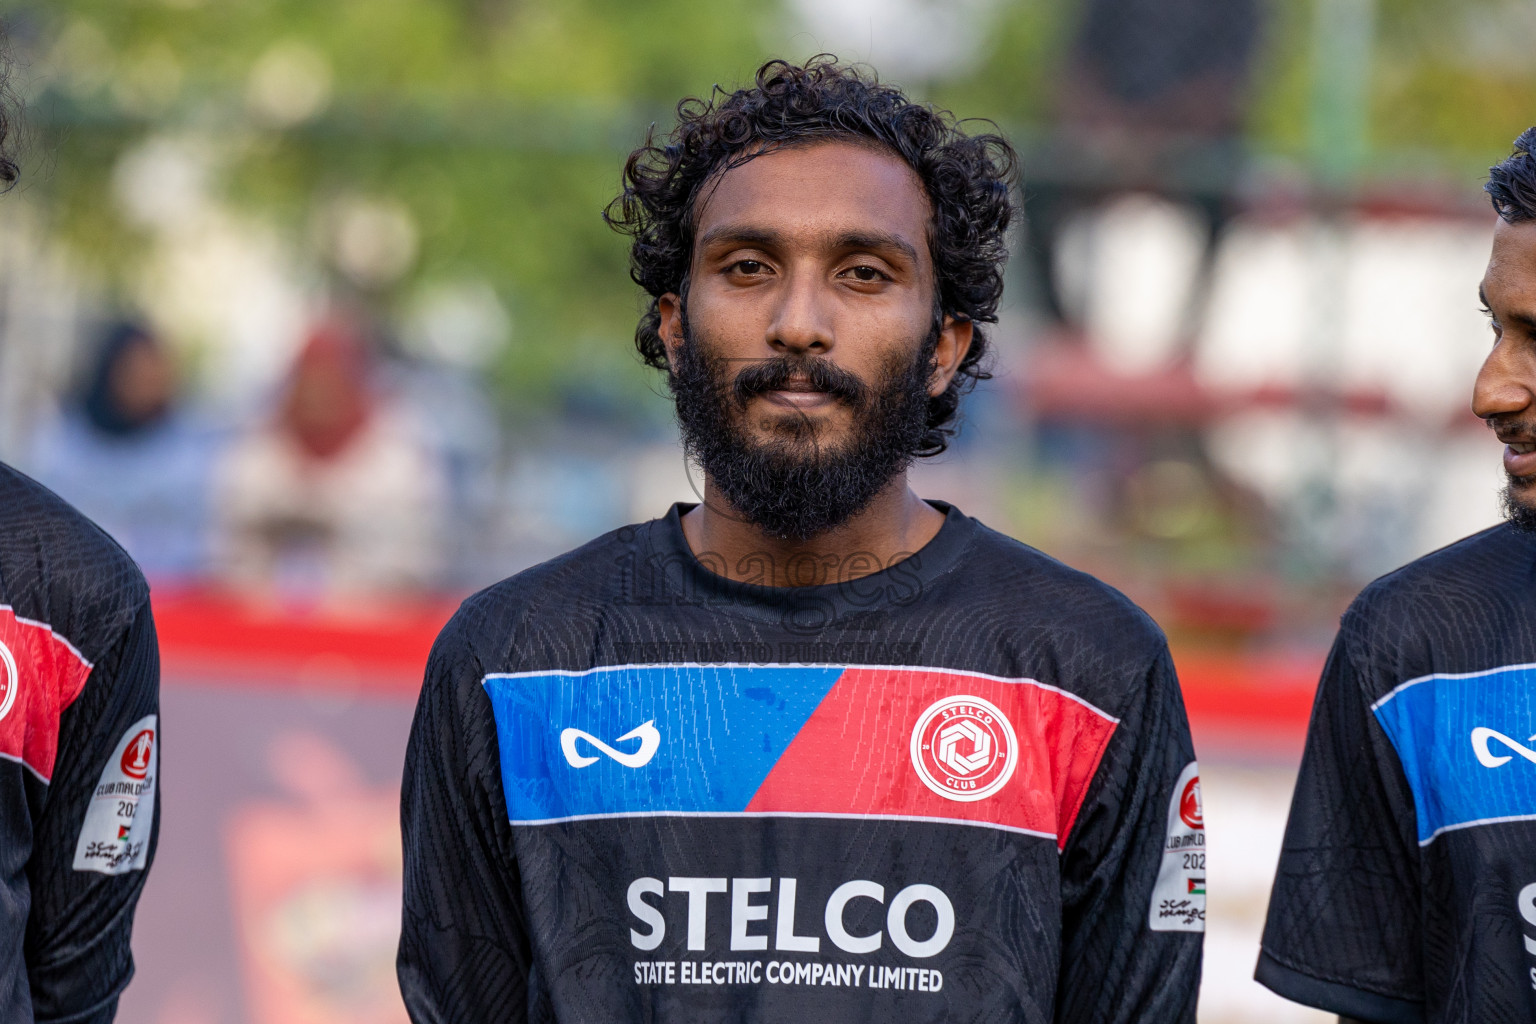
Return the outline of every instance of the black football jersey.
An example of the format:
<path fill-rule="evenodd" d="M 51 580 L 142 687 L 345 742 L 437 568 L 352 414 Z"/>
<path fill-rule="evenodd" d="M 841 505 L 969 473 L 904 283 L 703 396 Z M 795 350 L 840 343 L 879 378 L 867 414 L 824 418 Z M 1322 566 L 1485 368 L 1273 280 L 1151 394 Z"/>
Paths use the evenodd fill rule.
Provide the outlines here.
<path fill-rule="evenodd" d="M 1504 524 L 1436 552 L 1371 584 L 1346 612 L 1318 692 L 1268 915 L 1256 978 L 1283 996 L 1369 1022 L 1536 1022 L 1536 539 Z"/>
<path fill-rule="evenodd" d="M 110 538 L 48 490 L 0 463 L 0 1020 L 24 1024 L 35 1021 L 110 1022 L 120 993 L 132 975 L 130 935 L 134 907 L 154 850 L 159 809 L 155 801 L 158 760 L 158 655 L 146 584 L 131 560 Z"/>
<path fill-rule="evenodd" d="M 1205 850 L 1198 776 L 1179 690 L 1163 636 L 1149 619 L 1115 591 L 942 505 L 947 520 L 920 552 L 879 570 L 868 555 L 795 567 L 809 586 L 775 589 L 709 572 L 687 547 L 676 506 L 666 518 L 619 530 L 468 599 L 435 643 L 413 726 L 404 775 L 405 904 L 398 977 L 416 1022 L 932 1022 L 1193 1022 L 1204 924 Z"/>

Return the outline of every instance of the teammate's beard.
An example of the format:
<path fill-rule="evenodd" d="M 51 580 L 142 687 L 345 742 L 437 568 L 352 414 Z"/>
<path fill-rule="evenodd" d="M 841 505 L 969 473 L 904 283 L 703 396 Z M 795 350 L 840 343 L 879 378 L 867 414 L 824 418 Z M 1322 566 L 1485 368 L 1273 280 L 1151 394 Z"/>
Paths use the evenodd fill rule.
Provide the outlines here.
<path fill-rule="evenodd" d="M 1505 518 L 1517 529 L 1524 533 L 1536 535 L 1536 504 L 1531 503 L 1536 496 L 1536 482 L 1525 482 L 1511 479 L 1501 493 L 1501 501 Z"/>
<path fill-rule="evenodd" d="M 1507 482 L 1501 493 L 1501 502 L 1505 518 L 1517 529 L 1525 533 L 1536 535 L 1536 477 L 1507 477 Z M 1508 438 L 1518 430 L 1520 435 L 1536 436 L 1536 431 L 1529 428 L 1516 417 L 1505 415 L 1485 416 L 1486 425 Z"/>
<path fill-rule="evenodd" d="M 873 385 L 820 357 L 773 357 L 750 363 L 732 376 L 736 365 L 708 351 L 684 320 L 683 338 L 668 376 L 685 447 L 735 512 L 773 537 L 803 541 L 838 527 L 867 507 L 882 488 L 911 463 L 927 429 L 928 388 L 939 331 L 937 324 L 913 356 L 891 359 Z M 774 437 L 763 441 L 750 435 L 740 426 L 750 399 L 781 388 L 797 375 L 848 406 L 853 416 L 849 436 L 834 447 L 821 443 L 819 427 L 809 418 L 778 414 Z"/>

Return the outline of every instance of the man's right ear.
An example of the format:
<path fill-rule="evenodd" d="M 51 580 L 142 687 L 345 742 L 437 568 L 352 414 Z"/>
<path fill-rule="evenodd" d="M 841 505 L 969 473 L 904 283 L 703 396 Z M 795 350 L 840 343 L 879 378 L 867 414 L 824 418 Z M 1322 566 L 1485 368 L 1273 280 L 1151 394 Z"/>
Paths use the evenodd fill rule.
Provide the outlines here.
<path fill-rule="evenodd" d="M 683 343 L 683 307 L 679 294 L 668 292 L 657 298 L 658 333 L 663 344 L 669 365 L 675 364 L 675 354 Z"/>

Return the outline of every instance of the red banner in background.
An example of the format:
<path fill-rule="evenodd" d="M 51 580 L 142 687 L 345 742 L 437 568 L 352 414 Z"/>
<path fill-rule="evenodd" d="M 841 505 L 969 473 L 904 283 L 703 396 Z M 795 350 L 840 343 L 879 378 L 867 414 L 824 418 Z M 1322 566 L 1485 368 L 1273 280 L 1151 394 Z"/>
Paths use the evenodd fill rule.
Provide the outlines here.
<path fill-rule="evenodd" d="M 1201 757 L 1281 759 L 1293 763 L 1299 761 L 1316 688 L 1325 658 L 1323 652 L 1304 654 L 1236 655 L 1175 649 L 1174 657 L 1197 751 Z"/>
<path fill-rule="evenodd" d="M 156 598 L 155 606 L 165 675 L 169 681 L 250 682 L 269 687 L 323 688 L 415 697 L 433 640 L 457 607 L 457 601 L 443 600 L 385 606 L 346 615 L 274 605 L 258 605 L 225 595 L 182 592 Z M 1260 746 L 1267 753 L 1299 752 L 1323 658 L 1322 653 L 1258 655 L 1179 649 L 1174 652 L 1185 700 L 1198 747 Z"/>
<path fill-rule="evenodd" d="M 186 680 L 259 683 L 263 686 L 361 688 L 373 694 L 416 695 L 432 641 L 457 608 L 458 601 L 447 599 L 380 605 L 344 613 L 319 608 L 256 602 L 217 592 L 176 591 L 164 594 L 156 590 L 154 604 L 164 677 L 171 682 Z"/>

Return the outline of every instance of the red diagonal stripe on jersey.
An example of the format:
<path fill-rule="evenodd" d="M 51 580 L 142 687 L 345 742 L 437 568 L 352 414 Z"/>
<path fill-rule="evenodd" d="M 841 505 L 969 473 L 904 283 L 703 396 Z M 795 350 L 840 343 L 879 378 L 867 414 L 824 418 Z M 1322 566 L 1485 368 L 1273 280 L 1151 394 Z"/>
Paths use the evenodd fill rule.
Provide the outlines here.
<path fill-rule="evenodd" d="M 92 667 L 70 644 L 45 624 L 18 617 L 9 606 L 0 607 L 0 664 L 0 757 L 23 763 L 46 782 L 51 778 L 57 753 L 60 714 L 78 698 Z"/>
<path fill-rule="evenodd" d="M 860 667 L 847 669 L 796 736 L 749 803 L 748 812 L 888 815 L 961 820 L 1029 831 L 1054 838 L 1063 847 L 1118 720 L 1080 700 L 1032 680 L 1008 680 L 940 669 Z M 1005 732 L 994 732 L 998 740 L 973 738 L 965 726 L 946 731 L 944 712 L 964 712 L 963 697 L 979 698 L 1001 712 L 1011 727 L 1018 747 L 1014 771 L 995 790 L 978 800 L 954 800 L 925 784 L 912 755 L 913 733 L 928 712 L 938 706 L 923 732 L 932 738 L 935 755 L 947 744 L 945 754 L 956 767 L 947 774 L 963 786 L 969 776 L 982 781 L 993 777 Z M 942 786 L 945 771 L 927 773 Z"/>

